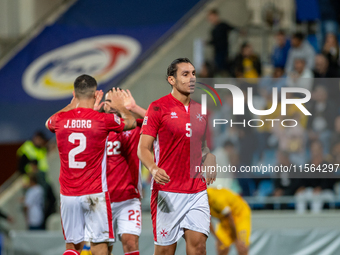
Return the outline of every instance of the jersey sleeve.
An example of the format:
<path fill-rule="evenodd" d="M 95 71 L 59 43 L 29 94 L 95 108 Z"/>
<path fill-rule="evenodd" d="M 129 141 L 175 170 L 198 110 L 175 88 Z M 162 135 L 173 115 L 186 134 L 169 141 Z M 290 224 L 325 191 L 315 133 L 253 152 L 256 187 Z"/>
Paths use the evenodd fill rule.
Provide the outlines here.
<path fill-rule="evenodd" d="M 138 127 L 142 127 L 143 123 L 143 119 L 136 119 L 137 125 Z"/>
<path fill-rule="evenodd" d="M 125 126 L 124 121 L 123 119 L 114 114 L 106 114 L 104 115 L 106 127 L 108 132 L 113 131 L 119 133 L 123 131 Z"/>
<path fill-rule="evenodd" d="M 48 121 L 48 125 L 47 123 L 48 128 L 51 132 L 55 133 L 55 129 L 57 120 L 57 116 L 59 115 L 55 114 L 53 116 L 52 115 Z"/>
<path fill-rule="evenodd" d="M 145 115 L 141 131 L 141 134 L 149 135 L 155 138 L 157 137 L 157 135 L 161 122 L 161 108 L 154 103 L 151 103 Z"/>

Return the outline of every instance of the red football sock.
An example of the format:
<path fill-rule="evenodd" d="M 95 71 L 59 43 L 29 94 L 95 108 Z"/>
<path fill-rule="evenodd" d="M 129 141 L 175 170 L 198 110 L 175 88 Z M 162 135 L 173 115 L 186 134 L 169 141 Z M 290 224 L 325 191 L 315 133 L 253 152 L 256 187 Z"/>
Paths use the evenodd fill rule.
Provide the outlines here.
<path fill-rule="evenodd" d="M 78 251 L 74 250 L 67 250 L 62 254 L 65 255 L 80 255 L 80 253 Z"/>
<path fill-rule="evenodd" d="M 139 251 L 137 250 L 138 251 L 128 252 L 124 254 L 126 255 L 140 255 Z"/>

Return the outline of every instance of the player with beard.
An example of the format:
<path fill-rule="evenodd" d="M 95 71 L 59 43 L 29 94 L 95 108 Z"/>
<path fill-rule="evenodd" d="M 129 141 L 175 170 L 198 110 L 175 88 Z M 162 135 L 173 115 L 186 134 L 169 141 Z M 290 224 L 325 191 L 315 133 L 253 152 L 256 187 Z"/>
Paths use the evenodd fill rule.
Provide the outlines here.
<path fill-rule="evenodd" d="M 186 242 L 186 254 L 193 255 L 206 254 L 206 241 L 209 234 L 210 214 L 206 186 L 215 180 L 216 175 L 209 175 L 204 179 L 199 172 L 197 178 L 193 178 L 192 167 L 204 165 L 216 165 L 215 156 L 209 152 L 205 145 L 205 136 L 207 124 L 206 116 L 201 114 L 201 105 L 190 99 L 190 94 L 194 92 L 196 77 L 196 70 L 188 58 L 180 58 L 173 61 L 167 69 L 167 80 L 173 89 L 171 93 L 151 103 L 144 118 L 138 150 L 138 156 L 153 176 L 151 202 L 151 209 L 154 239 L 155 243 L 155 255 L 175 255 L 177 241 L 183 236 Z M 152 153 L 153 147 L 155 155 L 155 162 Z"/>
<path fill-rule="evenodd" d="M 136 115 L 137 127 L 134 129 L 120 133 L 110 132 L 107 144 L 107 175 L 108 187 L 110 194 L 111 207 L 112 211 L 114 232 L 118 227 L 118 234 L 122 243 L 123 249 L 125 254 L 134 255 L 139 255 L 138 241 L 141 233 L 142 224 L 141 219 L 141 164 L 137 156 L 137 149 L 141 127 L 146 110 L 137 105 L 129 90 L 121 90 L 124 97 L 124 106 L 134 114 Z M 111 100 L 106 93 L 104 109 L 106 113 L 115 114 L 119 115 L 116 109 L 111 107 Z M 112 245 L 110 249 L 112 252 Z"/>
<path fill-rule="evenodd" d="M 94 110 L 95 102 L 100 94 L 97 90 L 97 81 L 89 75 L 81 75 L 74 81 L 74 98 L 69 105 L 49 118 L 46 123 L 46 127 L 52 132 L 56 133 L 56 137 L 59 153 L 61 166 L 60 171 L 60 208 L 63 232 L 66 244 L 64 255 L 71 255 L 80 254 L 85 240 L 91 241 L 91 251 L 93 255 L 108 255 L 108 243 L 114 241 L 112 225 L 112 216 L 106 178 L 106 145 L 107 137 L 111 131 L 118 132 L 131 129 L 136 127 L 136 120 L 123 104 L 123 100 L 119 91 L 110 91 L 107 97 L 111 100 L 110 107 L 115 108 L 122 118 L 112 114 L 100 113 Z"/>

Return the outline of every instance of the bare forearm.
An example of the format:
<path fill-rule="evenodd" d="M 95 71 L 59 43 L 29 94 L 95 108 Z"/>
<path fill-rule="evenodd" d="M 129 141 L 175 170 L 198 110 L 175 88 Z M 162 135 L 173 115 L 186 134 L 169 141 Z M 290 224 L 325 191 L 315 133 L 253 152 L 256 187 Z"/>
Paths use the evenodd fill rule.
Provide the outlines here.
<path fill-rule="evenodd" d="M 156 167 L 156 162 L 155 164 L 154 159 L 151 150 L 148 148 L 144 148 L 146 147 L 139 146 L 138 149 L 137 154 L 143 165 L 151 172 L 151 168 L 152 169 Z"/>
<path fill-rule="evenodd" d="M 132 112 L 138 116 L 140 118 L 144 118 L 146 113 L 146 109 L 143 108 L 138 105 L 137 105 L 133 108 L 131 108 L 131 112 Z"/>
<path fill-rule="evenodd" d="M 125 107 L 121 107 L 123 108 L 118 109 L 119 112 L 124 121 L 125 125 L 124 130 L 129 130 L 134 129 L 137 125 L 136 120 L 130 111 L 128 111 Z"/>
<path fill-rule="evenodd" d="M 231 214 L 231 213 L 227 216 L 228 218 L 229 224 L 231 229 L 231 233 L 234 238 L 237 239 L 237 233 L 235 225 L 235 223 Z"/>
<path fill-rule="evenodd" d="M 201 147 L 202 151 L 202 162 L 204 162 L 208 153 L 210 153 L 210 149 L 208 148 L 207 143 L 205 140 L 203 143 L 202 141 L 202 149 Z"/>

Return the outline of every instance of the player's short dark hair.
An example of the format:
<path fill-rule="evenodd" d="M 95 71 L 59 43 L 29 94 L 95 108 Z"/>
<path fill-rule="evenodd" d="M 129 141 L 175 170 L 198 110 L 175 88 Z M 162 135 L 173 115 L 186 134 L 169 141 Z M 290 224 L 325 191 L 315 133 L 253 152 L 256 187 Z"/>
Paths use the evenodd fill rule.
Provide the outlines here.
<path fill-rule="evenodd" d="M 74 83 L 74 87 L 75 95 L 77 98 L 91 98 L 94 94 L 97 88 L 97 83 L 95 79 L 88 75 L 84 74 L 78 77 L 77 77 Z"/>
<path fill-rule="evenodd" d="M 292 37 L 293 38 L 297 39 L 301 41 L 303 41 L 305 37 L 303 33 L 299 32 L 297 32 L 293 34 Z"/>
<path fill-rule="evenodd" d="M 212 9 L 210 9 L 208 13 L 209 15 L 214 14 L 212 15 L 217 15 L 218 17 L 219 13 L 218 9 L 214 8 Z"/>
<path fill-rule="evenodd" d="M 172 76 L 176 78 L 177 74 L 178 66 L 178 64 L 183 63 L 191 63 L 189 64 L 193 65 L 189 59 L 187 58 L 179 58 L 172 61 L 172 63 L 168 66 L 167 71 L 167 79 L 170 76 Z"/>

